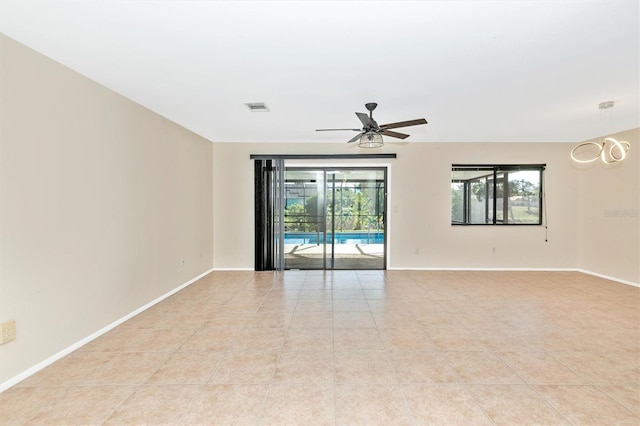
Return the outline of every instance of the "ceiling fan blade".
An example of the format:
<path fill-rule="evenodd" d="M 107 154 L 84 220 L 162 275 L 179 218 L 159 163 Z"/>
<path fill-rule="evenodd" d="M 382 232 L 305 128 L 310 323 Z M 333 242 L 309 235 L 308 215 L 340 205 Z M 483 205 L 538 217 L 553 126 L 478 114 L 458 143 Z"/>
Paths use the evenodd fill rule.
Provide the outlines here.
<path fill-rule="evenodd" d="M 359 132 L 362 130 L 360 129 L 351 129 L 344 128 L 340 129 L 316 129 L 316 131 L 355 131 Z"/>
<path fill-rule="evenodd" d="M 362 132 L 360 133 L 347 142 L 348 143 L 350 143 L 358 141 L 364 133 L 365 132 Z"/>
<path fill-rule="evenodd" d="M 404 139 L 410 136 L 410 135 L 402 133 L 386 130 L 384 130 L 379 133 L 382 135 L 402 139 Z"/>
<path fill-rule="evenodd" d="M 395 128 L 412 126 L 416 125 L 427 124 L 427 123 L 426 119 L 420 119 L 410 120 L 406 121 L 386 124 L 380 126 L 381 129 L 388 129 Z"/>
<path fill-rule="evenodd" d="M 367 114 L 363 113 L 356 112 L 355 114 L 356 114 L 362 123 L 364 127 L 371 127 L 376 128 L 378 127 L 377 123 L 370 118 Z"/>

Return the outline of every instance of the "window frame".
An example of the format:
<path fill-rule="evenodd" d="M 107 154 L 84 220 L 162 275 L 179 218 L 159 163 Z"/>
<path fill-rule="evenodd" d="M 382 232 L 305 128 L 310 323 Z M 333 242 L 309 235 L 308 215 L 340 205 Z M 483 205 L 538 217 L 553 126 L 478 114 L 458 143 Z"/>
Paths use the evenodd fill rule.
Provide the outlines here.
<path fill-rule="evenodd" d="M 544 172 L 547 164 L 451 164 L 451 171 L 450 188 L 453 183 L 462 183 L 463 189 L 462 201 L 463 209 L 463 222 L 453 220 L 453 200 L 450 194 L 452 213 L 450 217 L 452 226 L 542 226 L 544 221 L 544 182 Z M 537 222 L 518 223 L 505 221 L 508 217 L 509 201 L 509 173 L 519 172 L 521 171 L 537 171 L 539 175 L 539 190 L 537 195 L 538 207 L 538 218 Z M 472 183 L 484 181 L 485 189 L 485 208 L 484 213 L 485 223 L 470 223 L 471 217 L 471 197 L 473 196 Z M 465 179 L 454 179 L 453 173 L 457 171 L 468 171 L 487 172 L 487 174 L 473 178 Z M 498 199 L 495 195 L 502 192 L 502 205 L 498 206 Z"/>

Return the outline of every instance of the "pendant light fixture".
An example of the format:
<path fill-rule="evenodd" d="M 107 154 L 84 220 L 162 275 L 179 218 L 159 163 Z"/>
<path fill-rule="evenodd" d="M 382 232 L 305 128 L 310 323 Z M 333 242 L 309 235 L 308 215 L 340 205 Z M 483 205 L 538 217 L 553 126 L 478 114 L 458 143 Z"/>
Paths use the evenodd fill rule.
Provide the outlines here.
<path fill-rule="evenodd" d="M 579 144 L 572 149 L 571 154 L 572 160 L 577 163 L 590 163 L 600 159 L 603 163 L 608 164 L 624 161 L 630 148 L 629 142 L 625 141 L 620 141 L 611 137 L 607 137 L 598 142 L 594 141 L 590 141 Z M 607 101 L 599 104 L 599 109 L 602 113 L 603 110 L 613 108 L 615 101 Z"/>

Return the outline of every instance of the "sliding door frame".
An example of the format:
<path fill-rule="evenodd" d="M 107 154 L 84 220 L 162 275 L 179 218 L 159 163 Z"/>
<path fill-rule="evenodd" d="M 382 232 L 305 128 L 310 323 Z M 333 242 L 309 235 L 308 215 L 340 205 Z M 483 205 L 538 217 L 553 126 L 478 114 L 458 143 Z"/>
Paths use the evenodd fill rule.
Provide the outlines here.
<path fill-rule="evenodd" d="M 387 243 L 388 219 L 388 182 L 389 164 L 362 163 L 348 164 L 324 162 L 329 160 L 356 159 L 360 160 L 373 159 L 395 159 L 397 154 L 342 154 L 316 155 L 294 154 L 287 155 L 269 154 L 252 154 L 249 159 L 254 160 L 254 198 L 255 206 L 254 233 L 255 249 L 255 271 L 275 270 L 280 271 L 284 270 L 284 222 L 283 218 L 284 210 L 284 175 L 285 167 L 316 167 L 327 168 L 334 167 L 357 168 L 385 168 L 385 229 L 384 262 L 383 269 L 386 269 L 388 261 Z M 285 160 L 323 160 L 322 164 L 297 164 L 285 165 Z"/>

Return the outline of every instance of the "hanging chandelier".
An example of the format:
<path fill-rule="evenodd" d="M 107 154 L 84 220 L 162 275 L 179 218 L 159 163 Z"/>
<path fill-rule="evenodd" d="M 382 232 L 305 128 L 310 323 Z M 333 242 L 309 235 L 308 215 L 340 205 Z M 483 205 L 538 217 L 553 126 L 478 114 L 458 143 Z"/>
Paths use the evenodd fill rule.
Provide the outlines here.
<path fill-rule="evenodd" d="M 591 141 L 582 143 L 574 147 L 571 152 L 571 156 L 572 160 L 578 163 L 590 163 L 599 159 L 606 164 L 611 164 L 622 161 L 625 159 L 631 145 L 626 141 L 619 141 L 614 138 L 608 137 L 599 142 L 595 142 Z"/>
<path fill-rule="evenodd" d="M 603 163 L 608 164 L 624 161 L 630 148 L 629 142 L 625 141 L 619 141 L 612 137 L 606 137 L 599 142 L 593 141 L 584 142 L 577 145 L 571 150 L 571 157 L 574 162 L 579 163 L 590 163 L 600 159 Z M 599 109 L 602 110 L 614 107 L 614 101 L 607 101 L 599 104 Z"/>

